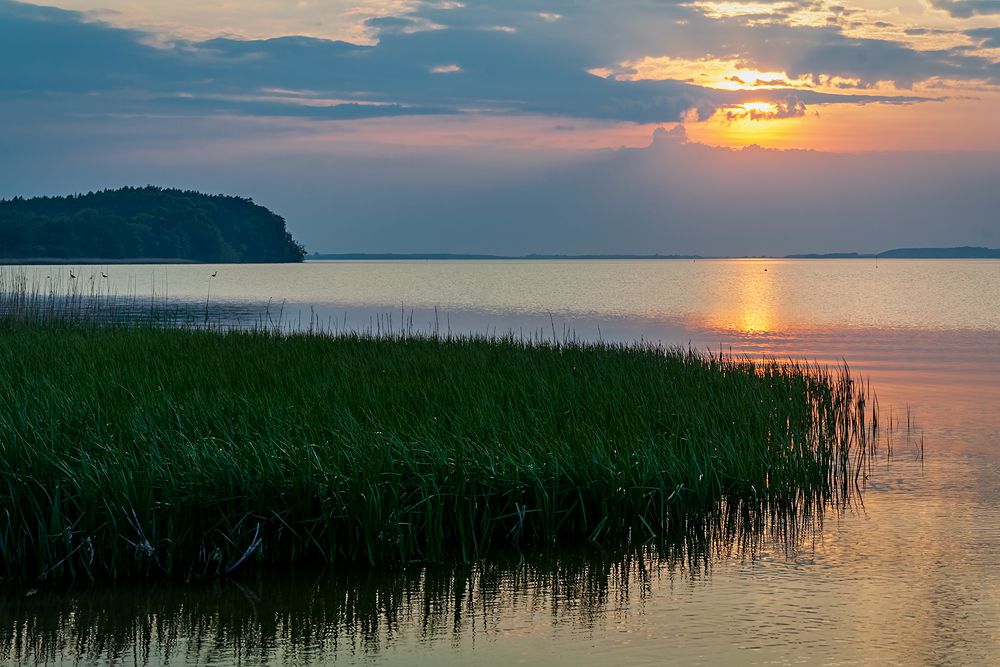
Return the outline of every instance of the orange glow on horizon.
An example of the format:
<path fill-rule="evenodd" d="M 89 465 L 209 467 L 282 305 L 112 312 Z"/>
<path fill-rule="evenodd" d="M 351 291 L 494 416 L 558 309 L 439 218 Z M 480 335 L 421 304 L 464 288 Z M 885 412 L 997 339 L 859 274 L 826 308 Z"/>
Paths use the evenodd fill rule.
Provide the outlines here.
<path fill-rule="evenodd" d="M 722 108 L 707 122 L 686 125 L 689 137 L 697 142 L 734 147 L 743 147 L 751 145 L 772 146 L 780 146 L 786 136 L 807 121 L 799 116 L 785 117 L 787 110 L 782 110 L 778 105 L 768 102 L 747 102 L 735 106 Z"/>
<path fill-rule="evenodd" d="M 593 75 L 622 81 L 665 80 L 682 81 L 712 89 L 739 92 L 768 91 L 775 102 L 747 101 L 720 107 L 709 119 L 699 122 L 686 118 L 685 125 L 691 140 L 709 145 L 739 148 L 756 144 L 767 148 L 802 149 L 835 152 L 917 150 L 1000 151 L 1000 124 L 985 110 L 1000 104 L 1000 91 L 983 88 L 979 83 L 959 80 L 934 79 L 906 88 L 899 88 L 891 81 L 868 81 L 842 76 L 790 76 L 786 71 L 755 69 L 739 59 L 712 57 L 694 59 L 669 56 L 646 56 L 589 71 Z M 844 96 L 847 101 L 827 103 L 803 102 L 796 91 Z M 726 9 L 727 3 L 705 3 Z M 980 49 L 983 58 L 991 55 Z"/>
<path fill-rule="evenodd" d="M 993 93 L 976 99 L 953 99 L 909 105 L 872 104 L 866 105 L 846 104 L 810 105 L 802 116 L 758 122 L 730 118 L 718 113 L 704 122 L 684 124 L 689 140 L 714 146 L 741 148 L 755 144 L 768 148 L 814 150 L 828 152 L 903 151 L 1000 151 L 1000 124 L 991 116 L 982 113 L 984 103 L 1000 104 L 1000 95 Z"/>

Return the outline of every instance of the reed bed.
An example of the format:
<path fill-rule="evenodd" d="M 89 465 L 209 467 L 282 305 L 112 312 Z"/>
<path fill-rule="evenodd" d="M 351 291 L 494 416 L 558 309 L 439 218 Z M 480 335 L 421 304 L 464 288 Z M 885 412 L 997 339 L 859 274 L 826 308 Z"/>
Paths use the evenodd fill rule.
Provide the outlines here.
<path fill-rule="evenodd" d="M 312 561 L 384 564 L 457 558 L 468 562 L 498 547 L 577 542 L 642 543 L 682 531 L 707 515 L 764 502 L 773 516 L 832 502 L 846 502 L 864 475 L 877 439 L 877 411 L 864 384 L 852 378 L 849 369 L 706 354 L 643 344 L 544 342 L 513 337 L 440 336 L 390 332 L 288 333 L 273 329 L 225 330 L 86 316 L 87 308 L 58 312 L 41 296 L 29 306 L 10 307 L 13 300 L 30 301 L 30 284 L 0 296 L 0 580 L 214 576 L 254 566 Z"/>

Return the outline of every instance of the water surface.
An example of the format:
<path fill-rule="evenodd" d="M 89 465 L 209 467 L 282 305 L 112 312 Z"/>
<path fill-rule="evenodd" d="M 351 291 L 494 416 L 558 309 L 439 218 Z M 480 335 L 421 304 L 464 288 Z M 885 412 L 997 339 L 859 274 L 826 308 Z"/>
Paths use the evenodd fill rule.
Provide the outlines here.
<path fill-rule="evenodd" d="M 7 598 L 0 612 L 0 660 L 85 664 L 262 664 L 271 662 L 362 664 L 788 664 L 996 664 L 1000 653 L 1000 261 L 868 260 L 703 260 L 669 261 L 316 262 L 299 265 L 106 267 L 106 289 L 239 308 L 244 319 L 279 313 L 288 326 L 492 333 L 508 332 L 531 337 L 637 340 L 842 363 L 871 379 L 885 417 L 894 416 L 894 459 L 873 469 L 862 505 L 831 513 L 793 539 L 717 542 L 707 549 L 652 548 L 618 553 L 608 545 L 524 555 L 506 554 L 480 564 L 413 568 L 402 573 L 341 571 L 259 574 L 212 584 L 91 588 Z M 67 280 L 65 267 L 28 267 L 37 281 Z M 96 270 L 78 266 L 75 280 L 90 281 Z"/>

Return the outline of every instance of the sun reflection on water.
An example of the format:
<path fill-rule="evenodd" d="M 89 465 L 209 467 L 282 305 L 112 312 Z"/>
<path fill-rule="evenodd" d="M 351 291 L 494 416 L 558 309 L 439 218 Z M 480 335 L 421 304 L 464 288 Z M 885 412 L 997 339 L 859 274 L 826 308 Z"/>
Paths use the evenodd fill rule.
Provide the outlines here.
<path fill-rule="evenodd" d="M 782 321 L 776 305 L 776 287 L 772 271 L 775 262 L 769 260 L 744 260 L 738 263 L 738 269 L 731 274 L 734 281 L 731 287 L 731 297 L 725 300 L 720 300 L 713 303 L 704 323 L 710 329 L 746 335 L 760 335 L 773 333 L 786 329 L 786 323 Z"/>

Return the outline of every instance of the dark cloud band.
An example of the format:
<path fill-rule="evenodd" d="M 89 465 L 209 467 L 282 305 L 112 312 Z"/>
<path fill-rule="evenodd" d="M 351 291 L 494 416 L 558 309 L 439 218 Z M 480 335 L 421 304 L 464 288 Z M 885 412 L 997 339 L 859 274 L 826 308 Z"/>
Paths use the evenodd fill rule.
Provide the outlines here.
<path fill-rule="evenodd" d="M 557 21 L 539 15 L 537 5 L 516 0 L 509 3 L 468 2 L 460 8 L 424 5 L 410 15 L 378 19 L 370 25 L 380 31 L 376 47 L 299 37 L 251 41 L 220 39 L 152 46 L 148 35 L 88 21 L 77 13 L 0 0 L 0 59 L 9 64 L 0 80 L 0 89 L 9 95 L 45 97 L 54 94 L 96 95 L 110 112 L 145 108 L 162 112 L 181 109 L 191 112 L 304 117 L 343 120 L 381 116 L 478 113 L 534 114 L 646 123 L 711 117 L 716 111 L 749 101 L 771 102 L 791 115 L 802 115 L 806 105 L 837 103 L 916 103 L 921 97 L 822 93 L 797 89 L 723 91 L 679 81 L 634 81 L 604 78 L 587 73 L 616 54 L 578 41 L 579 31 L 606 10 L 598 3 L 549 3 Z M 973 60 L 952 54 L 916 54 L 899 45 L 871 40 L 847 42 L 833 31 L 772 26 L 757 43 L 744 36 L 740 53 L 765 61 L 776 56 L 762 51 L 759 44 L 785 43 L 791 76 L 846 73 L 864 80 L 896 77 L 905 84 L 930 76 L 963 75 Z M 708 20 L 684 6 L 668 4 L 658 10 L 680 35 L 688 28 L 702 32 Z M 310 91 L 310 96 L 290 96 L 276 91 Z M 677 30 L 678 19 L 698 22 Z M 677 45 L 683 52 L 686 40 L 678 38 Z M 410 29 L 431 24 L 439 29 Z M 978 76 L 990 75 L 982 64 Z"/>

